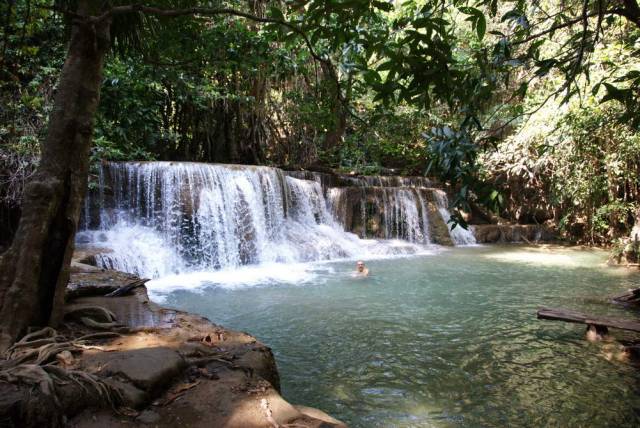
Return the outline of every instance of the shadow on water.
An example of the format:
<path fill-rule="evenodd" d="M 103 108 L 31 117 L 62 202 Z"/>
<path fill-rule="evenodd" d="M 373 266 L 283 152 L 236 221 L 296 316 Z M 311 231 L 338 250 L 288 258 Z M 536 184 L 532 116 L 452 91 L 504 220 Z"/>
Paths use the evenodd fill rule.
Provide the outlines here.
<path fill-rule="evenodd" d="M 535 320 L 535 310 L 541 306 L 557 306 L 632 319 L 635 315 L 620 307 L 602 304 L 607 296 L 640 284 L 640 276 L 604 267 L 605 253 L 597 251 L 578 251 L 568 248 L 534 248 L 513 246 L 458 248 L 423 257 L 368 261 L 372 277 L 360 281 L 350 277 L 351 263 L 333 263 L 304 286 L 285 284 L 227 290 L 222 283 L 196 293 L 181 290 L 167 295 L 166 302 L 181 309 L 197 312 L 232 328 L 249 331 L 274 349 L 281 373 L 284 395 L 290 401 L 318 407 L 356 427 L 421 426 L 634 426 L 640 424 L 639 372 L 633 367 L 610 356 L 613 345 L 583 341 L 583 326 Z"/>

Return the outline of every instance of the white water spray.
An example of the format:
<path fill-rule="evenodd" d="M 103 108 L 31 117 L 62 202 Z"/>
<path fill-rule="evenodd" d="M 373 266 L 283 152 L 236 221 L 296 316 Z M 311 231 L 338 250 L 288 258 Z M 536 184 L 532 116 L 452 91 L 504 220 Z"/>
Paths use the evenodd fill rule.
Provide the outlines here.
<path fill-rule="evenodd" d="M 452 229 L 449 220 L 451 219 L 451 215 L 448 209 L 448 205 L 449 205 L 447 196 L 445 192 L 440 190 L 435 190 L 434 195 L 437 203 L 438 209 L 444 221 L 448 226 L 451 238 L 455 245 L 471 245 L 476 244 L 476 239 L 473 233 L 472 226 L 467 229 L 465 229 L 459 225 Z"/>
<path fill-rule="evenodd" d="M 366 193 L 370 182 L 377 184 L 372 203 L 362 199 L 362 215 L 366 217 L 367 203 L 380 204 L 380 239 L 363 239 L 346 230 L 340 201 L 344 194 L 344 188 L 329 187 L 321 180 L 295 178 L 278 169 L 269 167 L 167 162 L 143 162 L 139 163 L 109 163 L 104 165 L 100 177 L 100 190 L 88 197 L 83 218 L 87 229 L 79 234 L 79 241 L 106 248 L 96 259 L 99 265 L 152 278 L 217 271 L 228 272 L 246 265 L 274 266 L 290 265 L 314 261 L 413 254 L 425 251 L 430 242 L 427 201 L 423 193 L 432 189 L 394 186 L 405 183 L 398 179 L 375 182 L 370 178 L 358 184 Z M 469 238 L 455 239 L 458 243 L 468 243 Z M 445 217 L 446 204 L 441 204 L 441 211 Z M 411 183 L 425 183 L 415 178 Z M 458 236 L 454 229 L 451 237 Z"/>

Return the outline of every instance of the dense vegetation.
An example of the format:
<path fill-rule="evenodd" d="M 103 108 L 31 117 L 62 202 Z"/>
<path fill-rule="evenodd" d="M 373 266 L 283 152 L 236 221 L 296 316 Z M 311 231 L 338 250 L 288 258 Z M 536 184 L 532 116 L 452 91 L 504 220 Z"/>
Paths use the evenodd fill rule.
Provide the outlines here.
<path fill-rule="evenodd" d="M 638 166 L 640 150 L 638 98 L 640 83 L 639 10 L 635 1 L 417 1 L 393 2 L 357 0 L 337 0 L 281 3 L 253 0 L 221 2 L 156 1 L 143 3 L 173 9 L 193 6 L 226 7 L 272 22 L 261 22 L 233 14 L 189 13 L 174 19 L 141 12 L 116 18 L 111 31 L 113 46 L 106 61 L 91 153 L 93 164 L 102 160 L 149 159 L 268 164 L 290 167 L 329 167 L 364 173 L 431 174 L 451 184 L 459 196 L 454 204 L 464 210 L 477 203 L 514 222 L 550 222 L 575 240 L 605 244 L 628 234 L 638 207 Z M 16 0 L 0 4 L 0 141 L 0 196 L 3 205 L 0 229 L 6 237 L 16 221 L 22 186 L 37 163 L 69 38 L 72 1 Z M 292 23 L 290 28 L 275 21 Z"/>
<path fill-rule="evenodd" d="M 51 381 L 33 374 L 44 372 L 40 364 L 59 352 L 59 336 L 49 328 L 24 336 L 34 327 L 61 325 L 79 221 L 88 186 L 95 185 L 95 169 L 101 161 L 150 159 L 278 165 L 285 168 L 336 169 L 355 174 L 415 174 L 435 176 L 450 189 L 453 227 L 477 220 L 548 223 L 571 240 L 596 244 L 618 243 L 618 253 L 640 253 L 628 238 L 632 225 L 640 235 L 638 188 L 640 105 L 640 7 L 637 0 L 498 1 L 492 0 L 293 0 L 286 2 L 223 0 L 146 0 L 136 4 L 123 0 L 9 0 L 0 3 L 0 354 L 7 356 L 20 347 L 46 343 L 43 347 L 25 350 L 30 358 L 38 352 L 38 363 L 11 373 L 13 363 L 4 366 L 2 379 L 28 379 L 51 391 Z M 113 315 L 95 327 L 112 327 Z M 56 376 L 69 372 L 56 365 Z M 8 401 L 11 413 L 19 407 Z M 15 344 L 21 336 L 32 340 Z"/>

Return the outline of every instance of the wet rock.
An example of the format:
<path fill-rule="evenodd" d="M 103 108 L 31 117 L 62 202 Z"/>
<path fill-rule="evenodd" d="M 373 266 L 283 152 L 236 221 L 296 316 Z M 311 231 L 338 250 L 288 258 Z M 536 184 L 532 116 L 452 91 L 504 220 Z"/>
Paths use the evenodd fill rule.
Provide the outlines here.
<path fill-rule="evenodd" d="M 114 250 L 108 248 L 96 246 L 89 243 L 83 244 L 85 243 L 77 242 L 79 244 L 75 250 L 73 258 L 73 262 L 85 265 L 97 266 L 97 258 L 102 254 L 110 253 Z M 82 239 L 80 238 L 76 241 L 86 241 L 91 239 L 85 234 L 79 233 L 79 237 L 85 237 Z"/>
<path fill-rule="evenodd" d="M 116 319 L 117 323 L 131 328 L 144 327 L 158 327 L 165 328 L 171 326 L 175 315 L 175 311 L 167 310 L 160 307 L 150 302 L 146 290 L 145 286 L 139 286 L 131 290 L 131 294 L 115 298 L 111 297 L 97 296 L 76 298 L 73 303 L 67 306 L 67 311 L 72 310 L 77 307 L 90 306 L 96 306 L 105 308 L 114 314 Z M 93 289 L 103 295 L 113 292 L 126 283 L 118 282 L 110 284 L 112 285 Z M 74 296 L 80 294 L 85 289 L 81 288 L 72 293 Z M 68 290 L 67 295 L 71 294 Z"/>
<path fill-rule="evenodd" d="M 335 215 L 344 226 L 346 230 L 354 233 L 361 237 L 384 239 L 403 239 L 415 242 L 421 242 L 426 232 L 433 237 L 432 229 L 442 229 L 440 233 L 436 233 L 436 239 L 441 238 L 435 243 L 442 243 L 449 246 L 448 231 L 443 223 L 441 215 L 434 206 L 430 210 L 427 206 L 429 200 L 433 201 L 433 195 L 434 189 L 418 187 L 390 186 L 389 184 L 402 184 L 393 180 L 384 181 L 376 186 L 361 187 L 353 186 L 333 189 L 332 205 Z M 430 231 L 424 231 L 423 220 L 426 208 Z M 406 220 L 414 220 L 413 225 Z"/>
<path fill-rule="evenodd" d="M 93 296 L 101 296 L 106 294 L 115 290 L 120 286 L 139 279 L 137 276 L 127 273 L 103 269 L 83 269 L 74 271 L 72 268 L 71 273 L 71 277 L 67 286 L 65 297 L 66 301 L 70 301 L 80 297 Z M 75 252 L 72 263 L 80 263 L 79 259 L 75 258 Z M 81 263 L 84 268 L 87 263 Z"/>
<path fill-rule="evenodd" d="M 70 267 L 70 272 L 73 273 L 81 273 L 94 272 L 101 271 L 101 268 L 88 264 L 80 263 L 73 261 L 72 260 Z"/>
<path fill-rule="evenodd" d="M 432 243 L 441 245 L 452 246 L 454 245 L 450 235 L 449 228 L 440 214 L 437 204 L 435 200 L 435 195 L 432 193 L 426 195 L 428 196 L 427 209 L 429 220 L 430 235 Z"/>
<path fill-rule="evenodd" d="M 516 242 L 545 242 L 557 240 L 557 235 L 555 231 L 542 225 L 532 224 L 527 224 L 523 225 L 517 224 L 488 224 L 486 225 L 474 225 L 474 232 L 478 243 Z"/>
<path fill-rule="evenodd" d="M 76 239 L 76 244 L 87 244 L 91 243 L 91 239 L 88 235 L 80 233 L 78 233 Z"/>
<path fill-rule="evenodd" d="M 497 225 L 475 225 L 475 234 L 477 242 L 482 243 L 494 243 L 503 241 L 502 229 Z"/>

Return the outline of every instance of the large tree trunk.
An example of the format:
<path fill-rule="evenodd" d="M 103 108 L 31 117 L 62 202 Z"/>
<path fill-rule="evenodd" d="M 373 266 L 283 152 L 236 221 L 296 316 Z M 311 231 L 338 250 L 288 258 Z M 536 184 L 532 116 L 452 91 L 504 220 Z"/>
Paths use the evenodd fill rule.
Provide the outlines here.
<path fill-rule="evenodd" d="M 267 74 L 265 69 L 267 65 L 261 64 L 257 73 L 250 81 L 249 96 L 253 98 L 253 102 L 248 111 L 243 118 L 246 127 L 245 134 L 240 142 L 242 153 L 242 157 L 246 163 L 257 164 L 262 163 L 264 156 L 263 150 L 266 142 L 265 126 L 266 116 L 266 100 L 268 84 Z M 249 0 L 249 10 L 256 16 L 264 19 L 266 12 L 266 6 L 269 0 Z M 254 31 L 258 31 L 259 24 L 255 23 L 249 23 L 249 28 Z"/>
<path fill-rule="evenodd" d="M 321 65 L 324 76 L 331 88 L 333 101 L 332 111 L 334 118 L 332 125 L 326 132 L 324 142 L 323 150 L 328 154 L 332 154 L 342 142 L 347 126 L 347 113 L 343 104 L 340 98 L 338 82 L 338 76 L 333 68 L 323 62 Z"/>
<path fill-rule="evenodd" d="M 103 21 L 96 25 L 74 24 L 67 58 L 62 71 L 53 111 L 50 116 L 48 134 L 43 144 L 40 164 L 34 176 L 25 189 L 20 223 L 12 245 L 0 258 L 0 351 L 6 350 L 29 326 L 55 325 L 60 319 L 66 285 L 69 277 L 69 266 L 74 246 L 74 238 L 87 183 L 90 144 L 92 137 L 94 116 L 98 105 L 104 57 L 109 45 L 109 21 Z M 86 13 L 92 1 L 79 1 L 79 12 Z"/>

